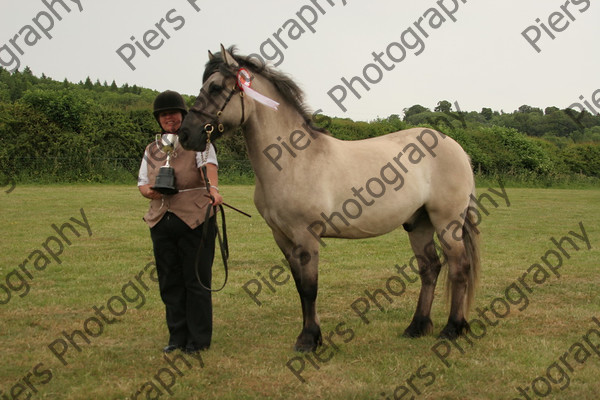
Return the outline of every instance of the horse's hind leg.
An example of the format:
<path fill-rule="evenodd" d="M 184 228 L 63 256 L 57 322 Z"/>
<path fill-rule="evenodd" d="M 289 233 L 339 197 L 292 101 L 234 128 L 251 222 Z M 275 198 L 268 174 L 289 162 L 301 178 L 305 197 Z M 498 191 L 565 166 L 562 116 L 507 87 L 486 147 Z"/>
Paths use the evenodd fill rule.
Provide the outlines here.
<path fill-rule="evenodd" d="M 448 241 L 450 248 L 445 248 L 444 250 L 448 260 L 448 280 L 447 284 L 449 288 L 451 301 L 450 314 L 446 325 L 441 332 L 439 336 L 443 338 L 453 339 L 469 331 L 469 325 L 466 319 L 466 315 L 468 307 L 467 302 L 467 298 L 469 286 L 475 284 L 470 277 L 470 265 L 464 245 L 463 241 L 444 239 Z"/>
<path fill-rule="evenodd" d="M 322 344 L 322 336 L 316 309 L 316 300 L 318 288 L 318 242 L 315 242 L 315 246 L 311 246 L 304 244 L 296 244 L 283 235 L 273 229 L 274 238 L 288 261 L 290 265 L 291 271 L 301 300 L 303 319 L 303 328 L 297 339 L 294 350 L 302 352 L 309 352 L 315 350 L 318 346 Z"/>
<path fill-rule="evenodd" d="M 433 325 L 430 316 L 436 284 L 441 267 L 441 263 L 433 244 L 433 237 L 435 230 L 430 221 L 427 213 L 423 211 L 420 215 L 417 220 L 410 224 L 405 224 L 405 228 L 408 232 L 411 246 L 418 263 L 421 282 L 421 288 L 415 313 L 411 322 L 404 332 L 404 336 L 411 337 L 417 337 L 432 333 L 433 329 Z"/>

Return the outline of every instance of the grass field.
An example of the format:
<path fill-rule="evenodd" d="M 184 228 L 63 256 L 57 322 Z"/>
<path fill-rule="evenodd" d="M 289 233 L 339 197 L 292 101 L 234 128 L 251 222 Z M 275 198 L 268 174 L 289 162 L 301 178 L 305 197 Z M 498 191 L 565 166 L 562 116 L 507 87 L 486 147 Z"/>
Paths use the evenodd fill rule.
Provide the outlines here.
<path fill-rule="evenodd" d="M 167 341 L 164 313 L 151 263 L 153 259 L 148 229 L 141 219 L 148 204 L 133 186 L 105 185 L 19 185 L 9 194 L 1 193 L 0 263 L 0 399 L 130 399 L 138 392 L 139 398 L 210 399 L 255 399 L 262 398 L 311 399 L 525 399 L 518 387 L 531 398 L 597 399 L 600 391 L 600 266 L 600 190 L 506 189 L 510 204 L 496 197 L 497 208 L 490 203 L 479 227 L 483 231 L 482 277 L 470 319 L 476 318 L 471 335 L 450 344 L 434 336 L 409 340 L 400 336 L 412 317 L 419 288 L 409 267 L 404 278 L 395 267 L 409 263 L 412 255 L 405 232 L 401 229 L 380 238 L 354 241 L 328 240 L 321 250 L 319 308 L 322 329 L 330 344 L 314 354 L 302 355 L 291 350 L 301 326 L 301 310 L 295 287 L 285 272 L 280 273 L 281 257 L 268 228 L 252 204 L 252 186 L 224 186 L 221 190 L 227 202 L 253 214 L 252 220 L 232 212 L 227 213 L 231 253 L 229 282 L 224 291 L 214 295 L 214 330 L 212 347 L 197 359 L 174 352 L 167 361 L 160 351 Z M 447 309 L 440 286 L 432 315 L 436 336 L 447 320 Z M 214 264 L 214 285 L 220 284 L 223 275 L 220 261 Z M 371 308 L 361 319 L 355 309 Z"/>

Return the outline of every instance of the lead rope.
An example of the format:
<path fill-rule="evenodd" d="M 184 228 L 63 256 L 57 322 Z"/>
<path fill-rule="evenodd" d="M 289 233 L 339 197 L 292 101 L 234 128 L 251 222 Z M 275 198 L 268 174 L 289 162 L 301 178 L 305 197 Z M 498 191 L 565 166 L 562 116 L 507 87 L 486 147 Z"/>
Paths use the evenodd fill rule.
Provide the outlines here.
<path fill-rule="evenodd" d="M 206 212 L 202 234 L 199 246 L 197 251 L 195 263 L 195 273 L 201 287 L 206 290 L 212 292 L 217 292 L 222 290 L 226 285 L 228 278 L 228 262 L 229 252 L 227 235 L 226 230 L 226 222 L 224 210 L 222 205 L 212 207 L 214 213 L 213 218 L 210 217 L 211 207 L 208 207 Z M 224 267 L 225 277 L 222 286 L 218 289 L 212 289 L 204 284 L 200 278 L 199 269 L 199 264 L 201 253 L 204 248 L 204 244 L 208 237 L 211 220 L 214 224 L 214 229 L 218 238 L 222 258 Z M 223 235 L 222 237 L 217 222 L 217 208 L 221 212 Z M 208 192 L 210 189 L 210 185 L 207 174 L 205 164 L 201 168 L 207 187 Z"/>
<path fill-rule="evenodd" d="M 211 211 L 211 206 L 207 207 L 206 215 L 204 220 L 202 233 L 195 260 L 195 272 L 197 280 L 202 288 L 211 292 L 218 292 L 224 288 L 228 279 L 228 266 L 227 261 L 229 256 L 229 252 L 226 231 L 226 224 L 224 211 L 222 205 L 212 206 L 213 214 L 214 219 L 210 217 Z M 210 221 L 214 222 L 214 229 L 218 237 L 221 254 L 223 261 L 225 274 L 225 278 L 222 286 L 218 289 L 212 289 L 204 284 L 200 278 L 199 269 L 199 264 L 201 253 L 204 248 L 204 244 L 208 237 Z M 207 133 L 207 142 L 205 151 L 201 153 L 201 158 L 202 164 L 201 169 L 204 180 L 206 186 L 206 190 L 211 200 L 214 201 L 214 199 L 210 194 L 210 182 L 207 174 L 206 163 L 211 142 L 210 138 L 211 131 Z M 218 226 L 216 217 L 217 211 L 217 207 L 221 211 L 223 231 L 224 241 L 221 235 Z"/>

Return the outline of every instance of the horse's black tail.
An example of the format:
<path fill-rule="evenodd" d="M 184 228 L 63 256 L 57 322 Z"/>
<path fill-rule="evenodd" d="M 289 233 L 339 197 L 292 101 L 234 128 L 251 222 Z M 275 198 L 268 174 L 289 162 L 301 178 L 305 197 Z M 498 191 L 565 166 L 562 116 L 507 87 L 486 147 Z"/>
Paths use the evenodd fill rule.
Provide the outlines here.
<path fill-rule="evenodd" d="M 468 207 L 464 212 L 464 220 L 462 230 L 462 239 L 468 265 L 466 296 L 465 297 L 465 319 L 473 302 L 480 274 L 480 232 L 477 226 L 479 222 L 475 200 L 475 189 L 474 186 Z M 452 283 L 450 278 L 450 274 L 446 268 L 441 271 L 445 274 L 445 296 L 446 302 L 450 307 L 450 302 Z M 446 257 L 442 265 L 447 262 L 447 257 Z"/>

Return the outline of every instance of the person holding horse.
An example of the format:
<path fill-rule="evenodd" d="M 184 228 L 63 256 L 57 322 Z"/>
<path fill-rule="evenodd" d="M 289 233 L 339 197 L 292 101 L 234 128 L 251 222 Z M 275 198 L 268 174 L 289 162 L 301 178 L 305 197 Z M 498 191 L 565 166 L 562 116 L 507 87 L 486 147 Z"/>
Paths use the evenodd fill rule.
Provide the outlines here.
<path fill-rule="evenodd" d="M 190 353 L 210 348 L 212 333 L 212 294 L 201 285 L 210 285 L 215 246 L 214 213 L 212 206 L 222 204 L 223 200 L 218 189 L 218 164 L 214 147 L 210 144 L 204 152 L 189 151 L 175 145 L 169 164 L 173 168 L 177 194 L 162 194 L 152 188 L 161 166 L 165 166 L 166 156 L 158 147 L 158 143 L 153 142 L 146 147 L 139 173 L 138 187 L 142 195 L 151 200 L 149 209 L 143 218 L 149 226 L 158 276 L 160 294 L 165 306 L 169 340 L 163 351 L 169 353 L 177 349 Z M 187 112 L 187 108 L 183 97 L 177 92 L 168 90 L 159 94 L 153 104 L 153 113 L 163 133 L 177 135 Z M 206 176 L 201 168 L 205 166 Z"/>

